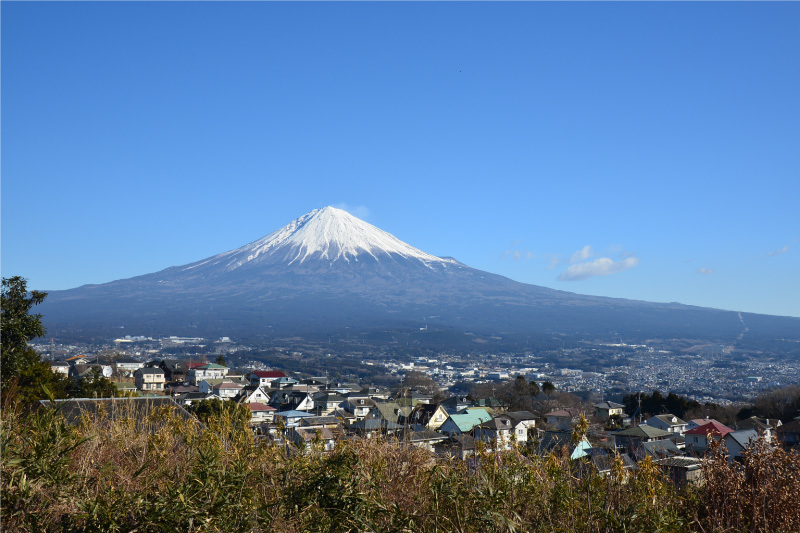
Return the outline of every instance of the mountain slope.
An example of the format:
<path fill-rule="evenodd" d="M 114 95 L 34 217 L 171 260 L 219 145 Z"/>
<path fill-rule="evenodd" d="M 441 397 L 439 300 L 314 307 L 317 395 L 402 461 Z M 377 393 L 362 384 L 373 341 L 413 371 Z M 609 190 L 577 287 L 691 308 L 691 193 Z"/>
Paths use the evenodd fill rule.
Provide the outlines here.
<path fill-rule="evenodd" d="M 328 207 L 310 212 L 261 239 L 237 249 L 196 262 L 129 279 L 52 292 L 41 310 L 50 334 L 78 337 L 117 336 L 123 326 L 125 334 L 227 336 L 256 339 L 285 335 L 336 336 L 347 330 L 417 330 L 424 324 L 440 330 L 523 339 L 549 338 L 558 333 L 592 338 L 640 340 L 655 337 L 691 337 L 731 343 L 743 330 L 737 313 L 673 304 L 662 304 L 580 295 L 517 282 L 504 277 L 471 268 L 453 259 L 437 257 L 417 249 L 342 210 Z M 776 332 L 790 331 L 800 320 L 774 317 L 767 321 Z"/>

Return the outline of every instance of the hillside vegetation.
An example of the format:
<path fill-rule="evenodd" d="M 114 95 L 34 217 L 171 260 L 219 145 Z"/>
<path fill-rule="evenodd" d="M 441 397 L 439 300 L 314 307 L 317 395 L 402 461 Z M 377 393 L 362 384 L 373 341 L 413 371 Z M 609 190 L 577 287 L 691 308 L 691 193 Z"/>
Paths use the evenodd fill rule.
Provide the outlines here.
<path fill-rule="evenodd" d="M 705 468 L 705 486 L 678 490 L 647 460 L 634 473 L 623 470 L 620 462 L 607 477 L 581 473 L 580 464 L 557 454 L 546 457 L 529 456 L 521 452 L 494 454 L 484 449 L 474 463 L 442 460 L 419 448 L 383 441 L 343 441 L 329 454 L 313 447 L 304 450 L 259 444 L 239 422 L 224 418 L 210 418 L 208 427 L 190 423 L 170 410 L 155 411 L 146 418 L 127 416 L 83 418 L 76 424 L 68 424 L 56 408 L 42 408 L 30 414 L 8 405 L 2 412 L 2 526 L 4 531 L 200 532 L 399 531 L 452 532 L 533 531 L 800 531 L 800 456 L 759 444 L 745 459 L 743 467 L 730 466 L 718 450 Z"/>

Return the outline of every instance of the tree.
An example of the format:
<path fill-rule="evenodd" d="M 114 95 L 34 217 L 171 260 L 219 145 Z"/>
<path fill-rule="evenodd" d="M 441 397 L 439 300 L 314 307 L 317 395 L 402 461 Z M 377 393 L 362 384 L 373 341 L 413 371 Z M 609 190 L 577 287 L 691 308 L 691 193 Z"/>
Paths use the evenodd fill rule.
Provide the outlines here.
<path fill-rule="evenodd" d="M 410 371 L 405 374 L 405 385 L 409 390 L 413 389 L 428 394 L 434 395 L 440 392 L 438 384 L 428 375 L 422 372 L 416 371 Z"/>
<path fill-rule="evenodd" d="M 223 425 L 234 431 L 245 430 L 251 418 L 250 409 L 246 404 L 241 404 L 231 401 L 223 401 L 217 398 L 212 398 L 201 401 L 192 407 L 195 414 L 203 423 L 210 426 Z"/>
<path fill-rule="evenodd" d="M 71 384 L 67 377 L 53 373 L 48 363 L 42 360 L 38 354 L 28 346 L 28 342 L 45 334 L 45 330 L 41 322 L 41 314 L 30 314 L 31 308 L 44 300 L 47 294 L 43 292 L 35 291 L 28 292 L 26 279 L 18 276 L 2 279 L 2 293 L 0 305 L 2 341 L 0 343 L 0 384 L 3 402 L 15 401 L 25 405 L 47 396 L 45 389 L 55 398 L 65 398 Z"/>
<path fill-rule="evenodd" d="M 2 318 L 0 325 L 2 333 L 2 339 L 0 353 L 0 365 L 2 369 L 2 384 L 6 385 L 13 379 L 18 378 L 23 371 L 40 361 L 40 357 L 26 344 L 30 341 L 45 334 L 45 330 L 41 322 L 41 314 L 30 314 L 30 308 L 43 302 L 48 293 L 36 291 L 27 292 L 27 282 L 23 277 L 16 276 L 9 278 L 2 278 L 2 297 L 0 302 Z"/>
<path fill-rule="evenodd" d="M 589 424 L 587 419 L 581 414 L 578 422 L 574 425 L 572 435 L 571 437 L 574 444 L 577 444 L 587 437 L 589 433 Z"/>
<path fill-rule="evenodd" d="M 117 389 L 115 384 L 101 374 L 100 369 L 94 368 L 78 382 L 76 389 L 70 391 L 70 396 L 81 398 L 108 398 L 116 396 Z"/>
<path fill-rule="evenodd" d="M 227 366 L 225 356 L 222 354 L 221 354 L 216 358 L 215 363 L 221 366 Z"/>
<path fill-rule="evenodd" d="M 549 381 L 545 381 L 542 385 L 541 390 L 544 394 L 548 395 L 552 395 L 554 393 L 556 389 L 554 385 L 554 384 Z"/>
<path fill-rule="evenodd" d="M 623 423 L 623 417 L 619 414 L 610 415 L 606 422 L 605 428 L 611 430 L 618 429 L 622 427 Z"/>

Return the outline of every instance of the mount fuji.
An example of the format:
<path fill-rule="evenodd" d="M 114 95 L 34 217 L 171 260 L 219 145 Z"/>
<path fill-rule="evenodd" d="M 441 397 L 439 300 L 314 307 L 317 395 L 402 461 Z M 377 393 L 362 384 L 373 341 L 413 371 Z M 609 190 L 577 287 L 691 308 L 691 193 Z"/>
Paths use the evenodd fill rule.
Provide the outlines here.
<path fill-rule="evenodd" d="M 798 335 L 800 319 L 752 315 L 676 304 L 665 304 L 581 295 L 527 284 L 468 267 L 454 259 L 431 255 L 340 209 L 325 207 L 306 214 L 268 235 L 242 247 L 192 263 L 128 279 L 52 292 L 40 307 L 49 334 L 68 339 L 94 340 L 127 334 L 154 335 L 228 336 L 252 340 L 267 340 L 290 336 L 322 339 L 362 332 L 430 331 L 426 338 L 446 347 L 449 341 L 467 345 L 478 336 L 528 343 L 565 335 L 595 339 L 638 341 L 655 338 L 692 338 L 731 343 L 741 336 L 745 319 L 749 335 Z"/>

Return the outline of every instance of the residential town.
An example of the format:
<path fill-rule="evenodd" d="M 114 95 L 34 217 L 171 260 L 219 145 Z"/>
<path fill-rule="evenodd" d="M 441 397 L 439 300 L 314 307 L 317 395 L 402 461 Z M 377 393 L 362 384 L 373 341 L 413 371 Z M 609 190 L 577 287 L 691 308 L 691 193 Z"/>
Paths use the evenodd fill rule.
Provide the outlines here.
<path fill-rule="evenodd" d="M 555 453 L 586 460 L 582 463 L 602 474 L 619 460 L 625 469 L 634 469 L 646 457 L 662 468 L 678 484 L 700 482 L 702 459 L 714 441 L 725 444 L 730 462 L 738 460 L 743 452 L 763 437 L 767 445 L 800 450 L 800 413 L 792 420 L 762 419 L 755 416 L 728 426 L 712 418 L 684 420 L 671 413 L 643 416 L 624 412 L 624 405 L 607 400 L 568 406 L 561 403 L 563 396 L 540 393 L 535 381 L 530 384 L 538 394 L 537 409 L 521 409 L 493 395 L 478 398 L 418 390 L 411 386 L 388 388 L 339 382 L 323 377 L 291 376 L 280 370 L 259 369 L 236 374 L 219 359 L 217 363 L 158 358 L 145 362 L 129 357 L 119 357 L 111 364 L 100 363 L 80 354 L 52 364 L 52 369 L 76 380 L 123 375 L 133 377 L 127 390 L 140 396 L 165 399 L 192 412 L 201 402 L 218 401 L 242 405 L 249 413 L 249 424 L 255 439 L 301 452 L 315 445 L 326 451 L 333 450 L 338 439 L 392 439 L 428 450 L 436 455 L 468 460 L 480 451 L 491 453 L 520 449 L 539 455 Z M 429 370 L 437 361 L 426 360 L 402 366 L 406 370 Z M 493 379 L 500 380 L 511 377 L 505 372 L 494 372 Z M 518 373 L 517 382 L 528 387 L 528 381 Z"/>
<path fill-rule="evenodd" d="M 298 366 L 310 366 L 322 373 L 330 367 L 331 373 L 337 372 L 337 365 L 328 364 L 333 355 L 349 363 L 359 375 L 339 375 L 336 379 L 348 381 L 359 379 L 385 386 L 397 386 L 405 372 L 416 371 L 429 375 L 444 390 L 466 393 L 469 384 L 505 380 L 510 376 L 523 375 L 529 380 L 550 381 L 560 390 L 575 393 L 588 400 L 637 391 L 668 390 L 701 402 L 712 402 L 721 405 L 749 400 L 767 390 L 800 383 L 800 366 L 784 358 L 773 359 L 762 355 L 733 354 L 718 346 L 700 346 L 668 350 L 646 345 L 608 344 L 586 345 L 582 347 L 521 353 L 469 354 L 402 355 L 384 351 L 355 350 L 337 355 L 328 353 L 316 345 L 287 343 L 269 349 L 296 361 Z M 35 350 L 66 373 L 69 357 L 84 356 L 86 362 L 100 363 L 112 370 L 127 371 L 152 359 L 173 358 L 194 361 L 212 360 L 220 353 L 237 367 L 258 369 L 276 366 L 264 354 L 263 347 L 240 344 L 228 337 L 210 339 L 170 336 L 158 339 L 144 336 L 125 336 L 109 344 L 89 345 L 70 345 L 50 343 L 33 343 Z M 131 367 L 127 369 L 121 359 L 128 361 Z"/>

